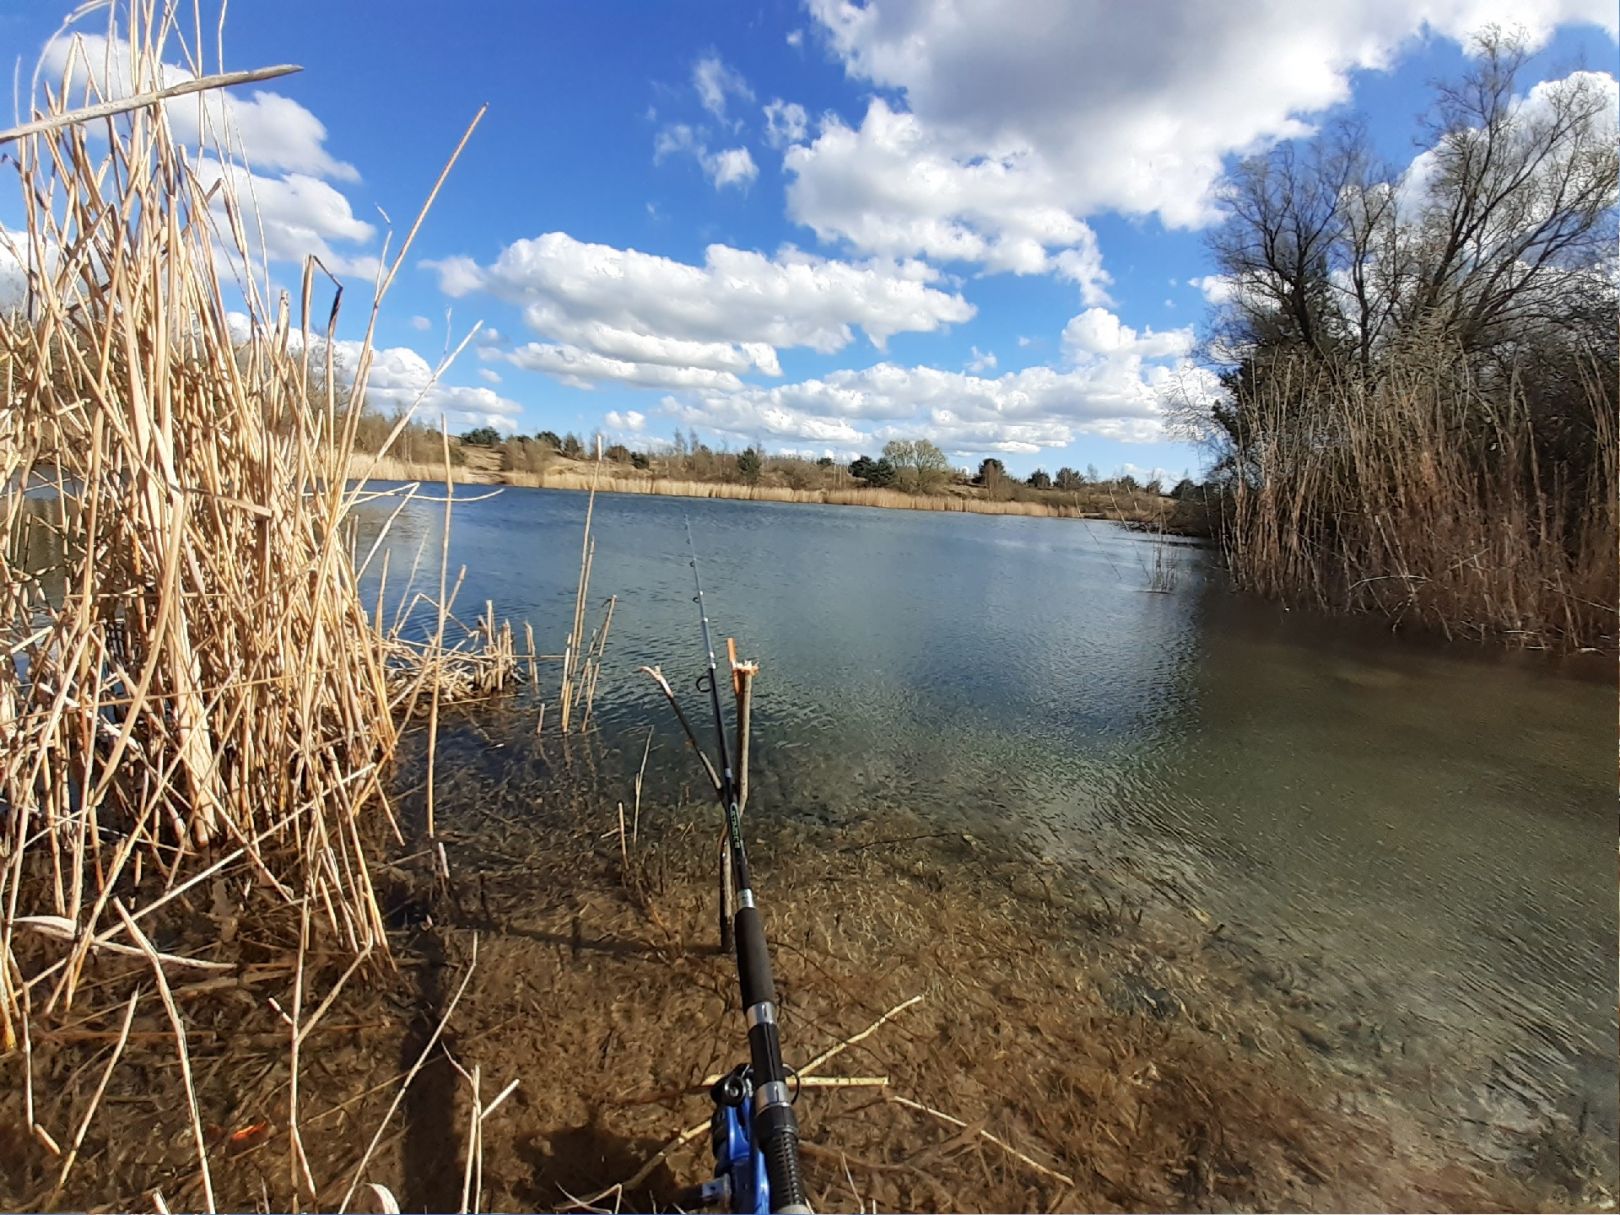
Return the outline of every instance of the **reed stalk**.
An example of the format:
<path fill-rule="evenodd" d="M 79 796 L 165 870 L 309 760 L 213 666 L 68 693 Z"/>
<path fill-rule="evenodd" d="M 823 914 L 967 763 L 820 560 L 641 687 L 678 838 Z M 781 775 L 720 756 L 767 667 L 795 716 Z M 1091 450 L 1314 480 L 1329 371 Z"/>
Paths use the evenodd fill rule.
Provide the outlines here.
<path fill-rule="evenodd" d="M 183 895 L 209 877 L 240 893 L 240 917 L 305 919 L 299 939 L 357 960 L 388 954 L 369 856 L 394 820 L 381 784 L 406 716 L 425 692 L 433 703 L 502 686 L 516 660 L 509 634 L 488 624 L 454 647 L 444 637 L 454 595 L 440 572 L 439 633 L 425 646 L 400 631 L 412 608 L 404 603 L 391 629 L 362 602 L 350 520 L 364 490 L 343 484 L 366 388 L 377 309 L 422 223 L 420 214 L 379 281 L 349 390 L 341 398 L 334 358 L 341 291 L 317 303 L 317 264 L 305 263 L 296 301 L 272 293 L 253 271 L 262 261 L 229 175 L 202 181 L 193 166 L 238 159 L 228 143 L 182 148 L 168 125 L 164 56 L 176 11 L 147 0 L 118 5 L 129 96 L 103 96 L 80 50 L 75 88 L 52 93 L 9 151 L 21 188 L 23 227 L 7 234 L 27 281 L 22 306 L 0 316 L 0 875 L 0 1056 L 22 1049 L 28 1127 L 42 1143 L 55 1141 L 33 1106 L 35 1023 L 119 1009 L 151 977 L 172 1025 L 206 1203 L 215 1202 L 182 1013 L 164 976 L 175 964 L 233 968 L 231 950 L 218 961 L 155 948 L 153 912 L 184 915 Z M 69 1140 L 77 1153 L 107 1084 L 106 1074 Z M 80 91 L 104 115 L 87 124 L 69 94 Z M 84 980 L 89 961 L 123 956 L 122 966 Z"/>
<path fill-rule="evenodd" d="M 1614 367 L 1572 367 L 1583 400 L 1567 424 L 1578 429 L 1589 458 L 1574 465 L 1542 456 L 1532 406 L 1516 381 L 1485 383 L 1465 361 L 1442 347 L 1401 351 L 1375 382 L 1347 381 L 1298 365 L 1280 366 L 1254 401 L 1245 443 L 1237 449 L 1224 540 L 1230 567 L 1240 587 L 1337 611 L 1370 612 L 1471 640 L 1497 639 L 1535 648 L 1613 648 L 1616 636 L 1616 549 L 1620 523 L 1614 495 L 1620 460 L 1615 443 Z"/>

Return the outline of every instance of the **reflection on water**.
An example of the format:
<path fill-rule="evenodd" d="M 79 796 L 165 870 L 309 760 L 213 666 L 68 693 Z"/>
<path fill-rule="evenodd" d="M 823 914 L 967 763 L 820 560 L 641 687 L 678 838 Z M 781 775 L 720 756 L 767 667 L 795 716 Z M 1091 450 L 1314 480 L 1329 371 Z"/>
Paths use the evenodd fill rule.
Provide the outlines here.
<path fill-rule="evenodd" d="M 1616 1125 L 1615 852 L 1610 741 L 1612 688 L 1542 659 L 1402 642 L 1363 622 L 1323 621 L 1229 594 L 1200 549 L 1177 548 L 1180 579 L 1173 594 L 1147 594 L 1151 542 L 1109 524 L 605 495 L 596 505 L 595 590 L 620 595 L 595 721 L 632 767 L 649 723 L 659 727 L 652 770 L 689 774 L 642 663 L 662 663 L 678 686 L 700 669 L 682 517 L 691 517 L 716 628 L 765 664 L 756 692 L 753 804 L 759 813 L 801 814 L 832 824 L 863 822 L 900 806 L 956 830 L 1003 833 L 1052 858 L 1103 855 L 1165 880 L 1252 947 L 1280 958 L 1307 980 L 1319 1016 L 1367 1027 L 1415 1068 L 1430 1057 L 1449 1061 L 1433 1098 L 1486 1123 L 1520 1126 L 1554 1108 L 1613 1138 Z M 571 613 L 585 496 L 570 493 L 515 490 L 455 507 L 451 562 L 468 566 L 461 601 L 534 623 L 543 650 L 559 649 Z M 392 590 L 420 553 L 419 587 L 436 581 L 442 506 L 409 507 L 388 537 Z M 365 508 L 372 536 L 388 505 Z"/>

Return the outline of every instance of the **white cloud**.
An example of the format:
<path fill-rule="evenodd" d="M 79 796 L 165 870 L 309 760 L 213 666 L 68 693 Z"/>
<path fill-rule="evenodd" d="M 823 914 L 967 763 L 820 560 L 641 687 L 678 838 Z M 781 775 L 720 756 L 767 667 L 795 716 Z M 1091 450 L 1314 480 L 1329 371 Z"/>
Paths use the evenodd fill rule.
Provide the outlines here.
<path fill-rule="evenodd" d="M 385 413 L 414 407 L 413 417 L 434 426 L 442 415 L 452 431 L 481 424 L 511 429 L 522 407 L 487 388 L 447 384 L 435 375 L 435 367 L 416 351 L 407 347 L 374 348 L 366 388 L 366 402 Z M 332 360 L 338 383 L 353 385 L 362 348 L 359 341 L 339 340 L 332 343 Z M 240 312 L 227 316 L 232 338 L 238 343 L 246 341 L 250 334 L 248 318 Z M 311 338 L 311 360 L 324 360 L 325 338 Z M 289 348 L 296 353 L 302 349 L 302 336 L 296 328 L 288 336 Z"/>
<path fill-rule="evenodd" d="M 835 116 L 826 117 L 814 142 L 790 147 L 783 161 L 789 175 L 788 206 L 791 218 L 812 228 L 824 241 L 844 240 L 861 251 L 888 256 L 921 255 L 937 259 L 979 262 L 991 270 L 1028 274 L 1056 269 L 1095 292 L 1105 281 L 1092 230 L 1070 209 L 1050 200 L 1060 192 L 1045 169 L 1032 163 L 1024 152 L 984 152 L 960 158 L 941 146 L 917 117 L 874 98 L 860 127 L 851 129 Z"/>
<path fill-rule="evenodd" d="M 1161 358 L 1185 356 L 1192 348 L 1194 340 L 1192 328 L 1186 328 L 1156 333 L 1150 328 L 1139 335 L 1134 329 L 1121 323 L 1117 316 L 1103 308 L 1093 307 L 1071 319 L 1063 330 L 1062 341 L 1065 351 L 1078 360 L 1093 355 L 1110 356 L 1134 356 L 1140 358 Z"/>
<path fill-rule="evenodd" d="M 729 391 L 741 388 L 742 383 L 734 373 L 703 368 L 626 361 L 568 344 L 531 342 L 498 356 L 524 369 L 546 373 L 572 387 L 589 389 L 602 380 L 647 387 L 680 388 L 701 388 Z"/>
<path fill-rule="evenodd" d="M 349 201 L 330 181 L 358 182 L 356 168 L 332 157 L 325 147 L 327 129 L 309 110 L 287 97 L 269 90 L 212 90 L 165 103 L 165 113 L 175 140 L 194 150 L 190 163 L 205 190 L 227 178 L 243 218 L 241 236 L 255 260 L 298 262 L 313 254 L 333 273 L 371 278 L 379 267 L 375 255 L 342 246 L 366 245 L 376 236 L 374 226 L 355 217 Z M 156 83 L 132 77 L 130 48 L 125 39 L 78 33 L 50 40 L 40 58 L 41 81 L 56 89 L 66 76 L 69 101 L 129 96 Z M 166 62 L 160 68 L 161 84 L 172 85 L 195 79 L 191 70 Z M 224 198 L 216 194 L 212 206 L 221 234 L 229 233 Z M 221 249 L 225 265 L 238 261 L 234 249 Z"/>
<path fill-rule="evenodd" d="M 966 366 L 967 371 L 977 374 L 989 370 L 993 370 L 997 364 L 997 358 L 993 352 L 981 352 L 975 344 L 971 349 L 971 356 Z"/>
<path fill-rule="evenodd" d="M 410 324 L 412 328 L 420 332 L 426 332 L 432 328 L 432 323 L 430 319 L 421 315 L 415 315 L 410 318 Z"/>
<path fill-rule="evenodd" d="M 387 412 L 416 405 L 415 416 L 432 424 L 442 415 L 450 429 L 455 430 L 477 425 L 489 425 L 510 429 L 522 408 L 518 403 L 502 397 L 489 388 L 434 383 L 434 368 L 416 351 L 402 346 L 376 350 L 367 386 L 367 400 Z M 336 359 L 352 361 L 358 354 L 358 343 L 339 342 L 335 354 Z"/>
<path fill-rule="evenodd" d="M 904 101 L 876 99 L 856 129 L 828 122 L 813 143 L 789 151 L 791 212 L 825 238 L 846 240 L 858 249 L 977 261 L 997 270 L 1041 269 L 1085 217 L 1105 211 L 1154 216 L 1175 227 L 1202 226 L 1217 214 L 1212 191 L 1225 156 L 1306 132 L 1314 118 L 1348 98 L 1353 71 L 1387 68 L 1412 38 L 1431 33 L 1462 40 L 1492 21 L 1525 29 L 1533 43 L 1544 42 L 1561 23 L 1596 23 L 1615 36 L 1619 24 L 1613 0 L 1318 0 L 1256 0 L 1252 4 L 1120 5 L 1098 0 L 1026 0 L 1014 21 L 997 0 L 965 0 L 945 5 L 809 0 L 809 9 L 849 76 L 893 92 Z"/>
<path fill-rule="evenodd" d="M 757 175 L 757 168 L 747 147 L 730 148 L 719 152 L 711 152 L 699 131 L 687 124 L 673 124 L 660 129 L 654 141 L 654 163 L 659 163 L 672 155 L 689 154 L 697 161 L 710 181 L 718 189 L 731 185 L 747 186 Z"/>
<path fill-rule="evenodd" d="M 239 150 L 256 170 L 277 170 L 354 182 L 360 177 L 353 166 L 332 157 L 325 149 L 326 128 L 310 111 L 288 97 L 272 91 L 257 89 L 247 93 L 241 90 L 214 90 L 165 102 L 169 123 L 180 142 L 197 147 L 210 135 Z M 131 57 L 127 41 L 97 34 L 77 33 L 48 41 L 41 55 L 42 80 L 55 88 L 73 63 L 68 96 L 76 102 L 85 95 L 86 86 L 94 82 L 100 95 L 123 98 L 136 92 L 130 69 Z M 164 87 L 195 79 L 193 73 L 177 64 L 163 63 L 161 70 Z"/>
<path fill-rule="evenodd" d="M 725 121 L 727 96 L 732 96 L 745 101 L 751 101 L 754 95 L 744 79 L 736 70 L 728 66 L 716 55 L 711 53 L 698 59 L 692 69 L 692 82 L 702 104 L 717 120 Z"/>
<path fill-rule="evenodd" d="M 704 158 L 703 163 L 706 172 L 717 189 L 732 185 L 747 186 L 757 175 L 757 168 L 746 146 L 724 150 Z"/>
<path fill-rule="evenodd" d="M 1187 283 L 1201 292 L 1207 303 L 1214 305 L 1223 304 L 1232 298 L 1236 290 L 1236 284 L 1230 277 L 1219 275 L 1207 275 L 1188 278 Z"/>
<path fill-rule="evenodd" d="M 779 149 L 803 141 L 808 131 L 808 117 L 805 108 L 798 103 L 785 102 L 778 97 L 762 108 L 765 121 L 765 138 L 770 147 Z"/>
<path fill-rule="evenodd" d="M 376 234 L 373 225 L 355 217 L 347 198 L 327 182 L 301 173 L 286 173 L 279 177 L 265 177 L 238 165 L 225 165 L 206 155 L 193 161 L 194 172 L 205 189 L 226 178 L 242 218 L 244 240 L 256 258 L 261 250 L 272 261 L 301 262 L 306 256 L 315 255 L 332 273 L 374 277 L 379 263 L 374 254 L 338 249 L 336 245 L 368 244 Z M 213 208 L 222 233 L 229 231 L 223 197 L 216 194 Z"/>
<path fill-rule="evenodd" d="M 628 410 L 623 412 L 609 410 L 603 418 L 607 427 L 615 431 L 639 434 L 645 430 L 646 418 L 642 411 Z"/>
<path fill-rule="evenodd" d="M 495 369 L 486 367 L 478 370 L 478 376 L 486 382 L 493 385 L 502 383 L 502 377 Z"/>
<path fill-rule="evenodd" d="M 802 46 L 804 38 L 804 31 L 796 27 L 787 34 L 785 40 L 788 45 L 797 48 Z"/>
<path fill-rule="evenodd" d="M 1166 438 L 1167 411 L 1184 396 L 1206 397 L 1217 389 L 1211 375 L 1186 361 L 1191 331 L 1138 334 L 1098 308 L 1070 323 L 1072 363 L 1065 367 L 1038 366 L 993 376 L 883 363 L 861 370 L 839 370 L 811 380 L 770 387 L 748 386 L 738 391 L 685 393 L 665 398 L 663 408 L 683 424 L 699 426 L 745 441 L 759 434 L 784 442 L 832 444 L 844 453 L 875 450 L 891 437 L 927 437 L 961 458 L 992 453 L 1026 454 L 1069 445 L 1082 433 L 1143 442 Z"/>
<path fill-rule="evenodd" d="M 549 373 L 580 380 L 615 378 L 637 383 L 671 383 L 672 369 L 706 373 L 689 379 L 718 387 L 738 384 L 737 375 L 751 369 L 778 375 L 777 349 L 803 346 L 828 355 L 849 345 L 857 327 L 879 348 L 893 333 L 934 331 L 972 318 L 975 309 L 961 296 L 934 287 L 940 275 L 922 262 L 846 262 L 816 257 L 788 247 L 771 256 L 718 244 L 709 246 L 701 266 L 641 252 L 578 241 L 563 232 L 513 242 L 487 267 L 462 257 L 427 264 L 438 271 L 441 288 L 455 297 L 482 290 L 521 306 L 529 328 L 562 344 L 533 350 L 528 357 Z"/>

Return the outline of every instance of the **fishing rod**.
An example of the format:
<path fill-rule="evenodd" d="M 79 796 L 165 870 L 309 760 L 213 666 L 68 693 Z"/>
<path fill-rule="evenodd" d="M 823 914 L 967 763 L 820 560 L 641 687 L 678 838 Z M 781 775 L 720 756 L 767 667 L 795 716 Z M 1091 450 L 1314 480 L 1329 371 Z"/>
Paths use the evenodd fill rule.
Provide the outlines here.
<path fill-rule="evenodd" d="M 716 1083 L 710 1093 L 716 1105 L 710 1131 L 716 1166 L 716 1178 L 702 1187 L 697 1198 L 704 1206 L 727 1202 L 733 1212 L 784 1213 L 788 1215 L 810 1215 L 799 1159 L 798 1134 L 779 1037 L 774 979 L 762 921 L 753 891 L 742 832 L 739 793 L 718 690 L 717 667 L 690 520 L 686 528 L 707 670 L 698 681 L 709 693 L 720 760 L 718 794 L 726 822 L 727 842 L 736 890 L 733 936 L 750 1058 Z"/>

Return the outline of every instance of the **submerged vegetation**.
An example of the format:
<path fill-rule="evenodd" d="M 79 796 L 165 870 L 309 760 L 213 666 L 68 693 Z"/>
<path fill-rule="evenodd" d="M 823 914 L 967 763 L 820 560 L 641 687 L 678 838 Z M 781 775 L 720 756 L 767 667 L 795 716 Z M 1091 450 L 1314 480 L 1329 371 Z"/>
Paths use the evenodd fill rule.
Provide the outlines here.
<path fill-rule="evenodd" d="M 1589 72 L 1522 93 L 1523 45 L 1488 33 L 1465 77 L 1440 88 L 1431 121 L 1432 148 L 1403 176 L 1379 165 L 1357 130 L 1334 131 L 1301 148 L 1289 143 L 1239 167 L 1228 184 L 1229 221 L 1211 242 L 1228 294 L 1215 333 L 1216 357 L 1229 362 L 1225 397 L 1194 419 L 1217 455 L 1225 549 L 1238 585 L 1339 610 L 1368 610 L 1458 636 L 1568 649 L 1616 645 L 1617 454 L 1616 151 L 1612 97 Z"/>

